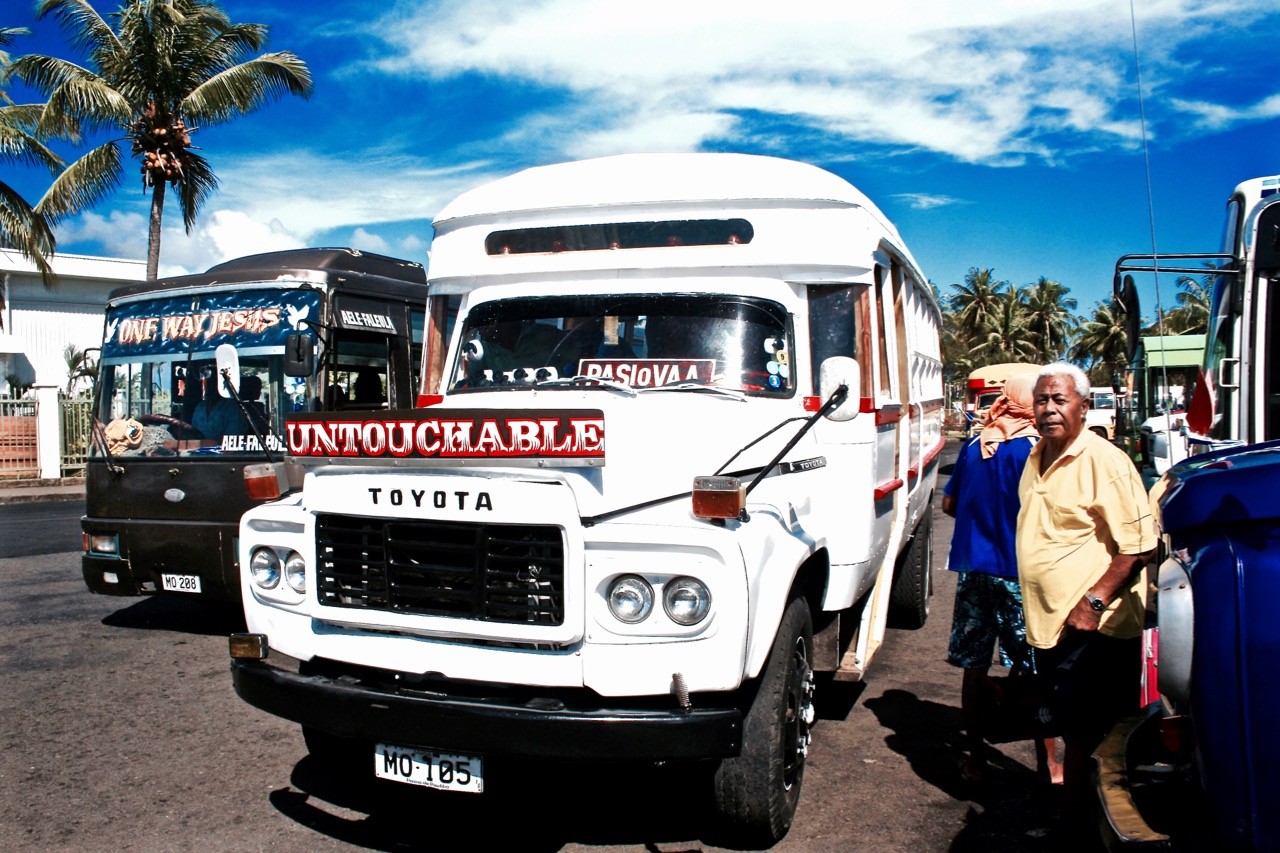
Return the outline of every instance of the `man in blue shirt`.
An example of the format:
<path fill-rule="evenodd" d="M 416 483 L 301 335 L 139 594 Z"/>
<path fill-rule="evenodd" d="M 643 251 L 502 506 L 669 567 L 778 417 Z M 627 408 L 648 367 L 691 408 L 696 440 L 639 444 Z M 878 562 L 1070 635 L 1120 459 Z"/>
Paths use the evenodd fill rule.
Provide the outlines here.
<path fill-rule="evenodd" d="M 1009 378 L 1000 397 L 993 403 L 982 431 L 963 445 L 944 493 L 942 510 L 955 518 L 948 568 L 959 573 L 947 662 L 964 669 L 961 702 L 969 753 L 960 769 L 966 781 L 982 781 L 987 761 L 980 709 L 980 693 L 998 647 L 1001 664 L 1020 674 L 1035 672 L 1034 654 L 1026 639 L 1015 549 L 1016 522 L 1020 506 L 1018 485 L 1025 463 L 1039 437 L 1034 424 L 1033 393 L 1035 373 Z M 1056 762 L 1052 738 L 1037 746 L 1037 756 L 1055 783 L 1061 779 L 1061 765 Z"/>

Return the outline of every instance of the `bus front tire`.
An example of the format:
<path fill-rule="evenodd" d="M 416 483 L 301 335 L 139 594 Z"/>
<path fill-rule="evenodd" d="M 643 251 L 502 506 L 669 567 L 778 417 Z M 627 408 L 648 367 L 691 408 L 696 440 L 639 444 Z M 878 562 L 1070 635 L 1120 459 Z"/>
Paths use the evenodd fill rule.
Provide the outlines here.
<path fill-rule="evenodd" d="M 721 762 L 714 775 L 714 804 L 726 835 L 746 844 L 768 846 L 783 838 L 791 826 L 799 800 L 813 719 L 812 617 L 807 602 L 798 596 L 788 604 L 755 695 L 744 721 L 741 755 Z"/>

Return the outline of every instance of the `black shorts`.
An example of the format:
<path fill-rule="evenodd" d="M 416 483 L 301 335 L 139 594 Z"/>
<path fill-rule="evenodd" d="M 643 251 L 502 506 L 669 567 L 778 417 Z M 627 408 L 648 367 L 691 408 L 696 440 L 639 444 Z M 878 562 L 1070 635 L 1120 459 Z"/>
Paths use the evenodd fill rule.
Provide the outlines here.
<path fill-rule="evenodd" d="M 1093 739 L 1099 742 L 1118 721 L 1140 709 L 1141 655 L 1141 638 L 1118 639 L 1095 632 L 1078 631 L 1068 628 L 1056 647 L 1037 651 L 1038 668 L 1042 676 L 1047 676 L 1052 686 L 1051 710 L 1064 735 Z"/>

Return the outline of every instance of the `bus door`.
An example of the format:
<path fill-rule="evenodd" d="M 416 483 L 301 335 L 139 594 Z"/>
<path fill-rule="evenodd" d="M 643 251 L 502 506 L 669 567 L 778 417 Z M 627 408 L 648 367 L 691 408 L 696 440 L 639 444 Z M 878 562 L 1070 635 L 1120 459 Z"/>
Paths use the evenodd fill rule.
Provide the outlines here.
<path fill-rule="evenodd" d="M 406 305 L 403 301 L 385 301 L 340 294 L 336 302 L 334 316 L 336 331 L 331 349 L 323 360 L 324 368 L 320 383 L 320 407 L 329 410 L 408 408 L 413 405 L 418 384 L 424 326 L 424 306 Z"/>
<path fill-rule="evenodd" d="M 877 264 L 875 271 L 876 293 L 879 305 L 877 316 L 878 329 L 875 351 L 877 359 L 875 386 L 872 390 L 876 428 L 876 450 L 874 488 L 875 508 L 875 541 L 888 543 L 890 553 L 898 540 L 893 534 L 901 516 L 899 502 L 904 492 L 906 469 L 903 461 L 905 442 L 900 440 L 905 414 L 899 383 L 900 352 L 892 275 L 889 264 Z"/>

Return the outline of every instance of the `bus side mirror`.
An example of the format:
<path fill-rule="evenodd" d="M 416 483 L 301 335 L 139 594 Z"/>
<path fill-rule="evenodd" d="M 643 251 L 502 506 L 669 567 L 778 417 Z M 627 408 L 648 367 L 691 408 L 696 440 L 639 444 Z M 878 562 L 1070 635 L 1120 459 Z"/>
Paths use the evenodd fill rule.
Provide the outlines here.
<path fill-rule="evenodd" d="M 836 356 L 824 360 L 821 365 L 819 375 L 819 393 L 824 404 L 842 386 L 847 387 L 847 394 L 843 402 L 827 414 L 828 419 L 839 422 L 851 420 L 858 414 L 861 402 L 861 374 L 857 362 L 852 358 L 844 356 Z"/>
<path fill-rule="evenodd" d="M 239 394 L 240 373 L 238 359 L 238 352 L 232 344 L 221 344 L 216 348 L 215 353 L 217 379 L 216 386 L 219 394 L 223 397 L 230 398 Z M 230 382 L 231 390 L 227 389 Z"/>
<path fill-rule="evenodd" d="M 287 335 L 285 339 L 284 356 L 284 374 L 289 377 L 311 377 L 315 372 L 316 362 L 312 336 L 294 332 Z"/>

